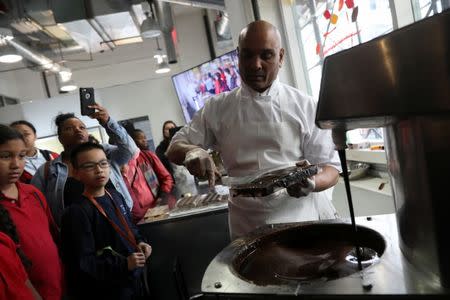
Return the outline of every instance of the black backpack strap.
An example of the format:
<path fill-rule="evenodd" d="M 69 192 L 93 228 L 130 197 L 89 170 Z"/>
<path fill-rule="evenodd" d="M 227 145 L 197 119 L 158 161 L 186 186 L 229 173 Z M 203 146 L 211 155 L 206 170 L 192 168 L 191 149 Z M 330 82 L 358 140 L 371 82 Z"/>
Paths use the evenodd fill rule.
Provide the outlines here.
<path fill-rule="evenodd" d="M 33 193 L 38 200 L 43 210 L 45 211 L 45 208 L 41 198 L 39 195 L 35 190 Z"/>
<path fill-rule="evenodd" d="M 38 149 L 38 150 L 44 157 L 46 161 L 48 161 L 52 160 L 51 153 L 50 151 L 43 149 Z"/>
<path fill-rule="evenodd" d="M 49 170 L 51 161 L 49 160 L 45 162 L 44 169 L 44 180 L 46 181 L 48 177 L 49 173 Z"/>

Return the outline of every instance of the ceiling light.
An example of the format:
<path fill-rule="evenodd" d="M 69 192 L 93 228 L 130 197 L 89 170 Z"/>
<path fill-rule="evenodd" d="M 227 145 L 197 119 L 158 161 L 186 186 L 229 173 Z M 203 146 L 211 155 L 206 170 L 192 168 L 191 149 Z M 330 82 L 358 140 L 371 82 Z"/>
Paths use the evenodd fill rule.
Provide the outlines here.
<path fill-rule="evenodd" d="M 61 82 L 60 91 L 63 92 L 70 92 L 76 89 L 77 89 L 77 85 L 75 84 L 73 80 L 69 80 L 69 81 L 62 83 Z"/>
<path fill-rule="evenodd" d="M 0 63 L 15 63 L 22 60 L 23 57 L 16 50 L 16 49 L 9 44 L 13 39 L 12 31 L 8 28 L 0 28 Z"/>
<path fill-rule="evenodd" d="M 151 17 L 149 12 L 146 12 L 146 17 L 144 21 L 142 23 L 140 27 L 141 36 L 144 38 L 153 38 L 157 37 L 161 35 L 161 30 L 159 25 L 155 19 Z"/>
<path fill-rule="evenodd" d="M 8 45 L 3 45 L 5 46 L 1 46 L 0 51 L 0 63 L 15 63 L 21 61 L 23 57 L 19 54 L 17 52 L 14 48 Z"/>
<path fill-rule="evenodd" d="M 157 68 L 155 71 L 155 73 L 160 74 L 166 73 L 170 71 L 170 68 L 167 62 L 167 55 L 165 55 L 160 47 L 158 38 L 156 38 L 157 48 L 156 53 L 154 56 L 154 57 L 156 60 L 157 64 Z"/>
<path fill-rule="evenodd" d="M 158 64 L 158 68 L 154 71 L 156 72 L 154 73 L 161 74 L 165 73 L 170 72 L 170 68 L 167 62 L 166 61 L 162 61 L 162 62 Z"/>
<path fill-rule="evenodd" d="M 71 79 L 72 75 L 72 73 L 70 69 L 65 67 L 62 67 L 60 71 L 58 72 L 59 78 L 61 82 L 67 82 Z"/>
<path fill-rule="evenodd" d="M 12 33 L 11 29 L 2 27 L 0 27 L 0 43 L 1 45 L 5 45 L 6 43 L 6 41 L 11 40 L 14 38 Z"/>

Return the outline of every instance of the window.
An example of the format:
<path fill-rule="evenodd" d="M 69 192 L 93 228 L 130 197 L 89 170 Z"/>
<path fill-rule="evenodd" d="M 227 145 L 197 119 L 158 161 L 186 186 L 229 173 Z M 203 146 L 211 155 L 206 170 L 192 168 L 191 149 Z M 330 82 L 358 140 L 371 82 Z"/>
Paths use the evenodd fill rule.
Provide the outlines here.
<path fill-rule="evenodd" d="M 392 31 L 396 27 L 395 12 L 392 2 L 387 0 L 297 0 L 293 7 L 294 17 L 297 21 L 297 36 L 301 46 L 308 86 L 308 92 L 317 99 L 319 93 L 323 62 L 325 57 L 367 41 Z M 347 133 L 348 141 L 355 144 L 363 142 L 383 143 L 383 134 L 381 128 L 372 128 L 370 129 L 357 129 Z"/>
<path fill-rule="evenodd" d="M 0 107 L 3 107 L 7 105 L 14 105 L 19 103 L 20 101 L 17 99 L 2 95 L 0 95 Z"/>
<path fill-rule="evenodd" d="M 322 68 L 324 58 L 327 56 L 370 40 L 393 30 L 393 17 L 395 14 L 389 0 L 329 0 L 325 1 L 321 0 L 297 0 L 295 5 L 293 6 L 294 16 L 297 21 L 297 34 L 303 54 L 309 84 L 308 89 L 309 93 L 317 98 L 319 93 Z"/>
<path fill-rule="evenodd" d="M 411 4 L 413 8 L 414 18 L 415 21 L 422 20 L 420 19 L 426 18 L 435 14 L 442 12 L 442 11 L 450 8 L 450 0 L 411 0 Z"/>

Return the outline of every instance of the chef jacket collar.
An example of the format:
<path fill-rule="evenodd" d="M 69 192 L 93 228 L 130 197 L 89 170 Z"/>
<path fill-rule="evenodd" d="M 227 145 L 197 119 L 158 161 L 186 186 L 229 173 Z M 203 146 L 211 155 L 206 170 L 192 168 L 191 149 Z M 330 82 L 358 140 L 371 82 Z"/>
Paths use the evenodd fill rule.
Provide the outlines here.
<path fill-rule="evenodd" d="M 267 99 L 267 100 L 277 95 L 278 93 L 279 84 L 279 80 L 280 79 L 276 78 L 270 87 L 263 92 L 261 93 L 255 91 L 243 82 L 242 83 L 242 95 L 243 97 L 247 97 L 258 100 L 259 99 L 263 99 L 261 100 Z"/>

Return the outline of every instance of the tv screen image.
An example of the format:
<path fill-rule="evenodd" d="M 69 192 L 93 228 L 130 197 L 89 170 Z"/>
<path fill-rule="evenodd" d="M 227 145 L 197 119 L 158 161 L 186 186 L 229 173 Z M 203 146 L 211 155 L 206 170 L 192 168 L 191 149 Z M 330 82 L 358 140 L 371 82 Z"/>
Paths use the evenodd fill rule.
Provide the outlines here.
<path fill-rule="evenodd" d="M 241 82 L 238 69 L 238 60 L 237 51 L 234 50 L 220 56 L 215 59 L 201 64 L 188 70 L 172 76 L 172 80 L 176 90 L 178 97 L 186 122 L 190 122 L 196 112 L 203 107 L 206 101 L 212 96 L 225 92 L 230 91 L 240 86 Z"/>

